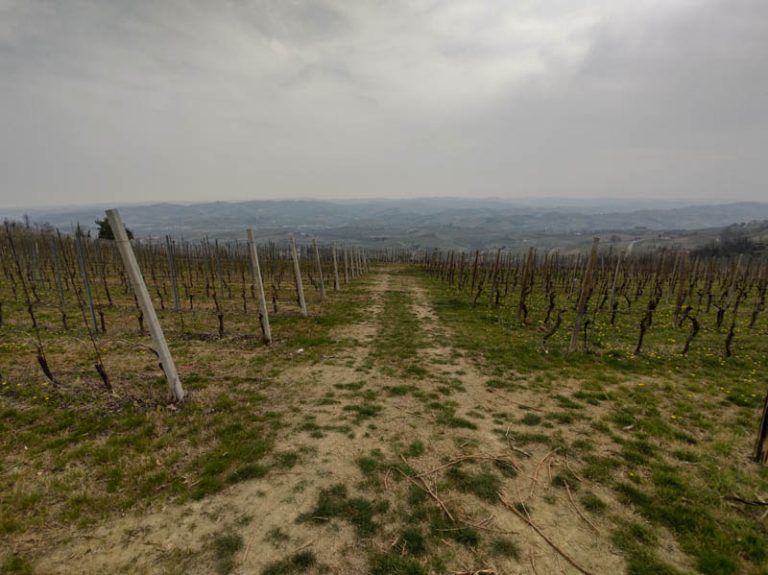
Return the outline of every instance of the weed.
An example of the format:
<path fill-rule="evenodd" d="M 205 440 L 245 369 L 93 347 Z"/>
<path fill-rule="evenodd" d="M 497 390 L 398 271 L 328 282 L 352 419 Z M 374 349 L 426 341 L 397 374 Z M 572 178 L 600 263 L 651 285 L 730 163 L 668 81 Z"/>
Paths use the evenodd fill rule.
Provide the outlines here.
<path fill-rule="evenodd" d="M 514 542 L 507 538 L 503 538 L 499 537 L 492 540 L 489 546 L 489 552 L 492 556 L 497 557 L 512 558 L 516 560 L 520 558 L 521 554 L 519 546 Z"/>
<path fill-rule="evenodd" d="M 32 575 L 33 571 L 31 564 L 21 556 L 9 553 L 3 561 L 2 565 L 0 565 L 0 570 L 2 573 L 22 575 Z"/>
<path fill-rule="evenodd" d="M 525 425 L 532 426 L 539 425 L 542 421 L 541 416 L 528 412 L 521 418 L 521 422 Z"/>
<path fill-rule="evenodd" d="M 374 503 L 363 498 L 348 498 L 346 485 L 337 484 L 327 489 L 321 489 L 315 509 L 299 516 L 298 521 L 303 522 L 309 521 L 317 523 L 325 522 L 333 518 L 339 518 L 347 521 L 353 525 L 360 537 L 368 537 L 378 530 L 379 526 L 374 520 L 374 516 L 385 511 L 389 507 L 387 502 Z"/>
<path fill-rule="evenodd" d="M 552 485 L 563 488 L 568 487 L 572 491 L 577 491 L 579 484 L 576 476 L 573 471 L 568 468 L 563 468 L 552 478 Z"/>
<path fill-rule="evenodd" d="M 261 575 L 294 575 L 304 573 L 317 564 L 317 560 L 315 554 L 310 550 L 305 550 L 296 553 L 286 558 L 269 564 L 262 569 Z"/>
<path fill-rule="evenodd" d="M 514 464 L 508 461 L 502 460 L 494 460 L 493 464 L 503 475 L 509 478 L 515 478 L 518 474 L 517 469 Z"/>
<path fill-rule="evenodd" d="M 412 555 L 422 555 L 426 550 L 426 541 L 421 529 L 419 527 L 409 526 L 403 529 L 397 543 L 397 547 L 403 554 L 408 553 Z"/>
<path fill-rule="evenodd" d="M 424 454 L 425 448 L 424 444 L 419 440 L 415 440 L 409 444 L 407 451 L 405 451 L 405 455 L 409 457 L 418 457 Z"/>
<path fill-rule="evenodd" d="M 290 536 L 286 533 L 279 527 L 274 527 L 268 531 L 266 535 L 265 540 L 270 542 L 276 546 L 282 543 L 284 543 L 290 540 Z"/>
<path fill-rule="evenodd" d="M 580 500 L 585 509 L 595 514 L 603 514 L 607 510 L 608 506 L 605 502 L 592 492 L 588 492 L 582 496 Z"/>
<path fill-rule="evenodd" d="M 387 553 L 379 553 L 372 556 L 370 563 L 370 575 L 427 575 L 427 570 L 421 563 L 414 558 L 397 554 Z"/>
<path fill-rule="evenodd" d="M 225 575 L 231 572 L 235 564 L 235 555 L 243 546 L 243 542 L 242 538 L 239 534 L 231 533 L 223 533 L 214 537 L 213 544 L 215 557 L 216 571 L 221 575 Z"/>
<path fill-rule="evenodd" d="M 371 476 L 377 472 L 379 468 L 379 461 L 372 457 L 362 456 L 357 459 L 357 464 L 360 469 L 365 476 Z"/>
<path fill-rule="evenodd" d="M 493 502 L 498 499 L 498 493 L 501 487 L 501 481 L 499 477 L 492 473 L 485 471 L 475 474 L 463 470 L 458 466 L 453 466 L 447 472 L 447 477 L 452 485 L 459 490 L 465 493 L 471 493 L 484 500 Z"/>

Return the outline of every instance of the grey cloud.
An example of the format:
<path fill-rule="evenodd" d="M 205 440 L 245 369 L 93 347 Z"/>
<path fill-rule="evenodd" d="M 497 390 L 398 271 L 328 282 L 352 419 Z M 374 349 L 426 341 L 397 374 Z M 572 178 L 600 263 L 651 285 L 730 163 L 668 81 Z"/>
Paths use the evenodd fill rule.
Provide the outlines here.
<path fill-rule="evenodd" d="M 697 199 L 765 199 L 766 175 L 762 156 L 768 142 L 768 117 L 764 106 L 768 88 L 768 4 L 758 0 L 655 0 L 650 2 L 579 0 L 535 3 L 456 1 L 450 2 L 235 1 L 217 2 L 170 0 L 156 2 L 0 0 L 0 206 L 66 202 L 232 199 L 267 197 L 482 195 L 634 196 Z"/>

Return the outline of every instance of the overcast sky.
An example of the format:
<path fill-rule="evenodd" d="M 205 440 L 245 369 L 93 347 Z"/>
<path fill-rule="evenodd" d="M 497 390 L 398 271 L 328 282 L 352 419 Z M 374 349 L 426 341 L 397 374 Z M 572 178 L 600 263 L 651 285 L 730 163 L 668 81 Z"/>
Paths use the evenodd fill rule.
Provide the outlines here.
<path fill-rule="evenodd" d="M 768 200 L 768 0 L 392 0 L 364 1 L 0 0 L 0 206 L 171 200 L 447 196 L 651 197 L 705 201 Z"/>

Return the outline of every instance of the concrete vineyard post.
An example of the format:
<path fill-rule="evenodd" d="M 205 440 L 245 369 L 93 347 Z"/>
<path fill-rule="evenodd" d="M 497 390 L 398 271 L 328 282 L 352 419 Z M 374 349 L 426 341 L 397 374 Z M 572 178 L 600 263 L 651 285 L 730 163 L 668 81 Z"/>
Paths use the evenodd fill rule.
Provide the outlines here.
<path fill-rule="evenodd" d="M 306 317 L 308 313 L 303 288 L 299 263 L 294 236 L 291 234 L 289 237 L 290 249 L 293 265 L 298 304 L 302 315 Z"/>
<path fill-rule="evenodd" d="M 176 267 L 174 249 L 170 236 L 166 235 L 166 245 L 168 262 L 172 291 L 174 299 L 174 310 L 178 313 L 180 310 Z"/>
<path fill-rule="evenodd" d="M 349 258 L 348 249 L 346 245 L 344 247 L 344 268 L 345 286 L 349 284 Z"/>
<path fill-rule="evenodd" d="M 319 250 L 316 239 L 313 238 L 312 242 L 313 246 L 317 269 L 319 275 L 320 295 L 321 301 L 325 299 L 325 288 L 323 271 L 320 257 Z"/>
<path fill-rule="evenodd" d="M 339 282 L 339 277 L 337 255 L 336 246 L 334 242 L 332 245 L 332 254 L 334 274 L 334 291 L 338 291 L 340 287 Z"/>
<path fill-rule="evenodd" d="M 178 403 L 184 400 L 185 394 L 169 349 L 145 283 L 119 213 L 116 209 L 106 210 L 107 217 L 114 235 L 116 244 L 119 251 L 141 309 L 148 322 L 150 332 L 164 372 L 167 379 L 171 398 Z"/>
<path fill-rule="evenodd" d="M 269 345 L 272 341 L 271 331 L 268 314 L 268 311 L 258 256 L 256 244 L 254 238 L 253 230 L 249 228 L 247 232 L 250 256 L 252 267 L 252 271 L 257 287 L 259 302 L 259 315 L 264 342 Z"/>

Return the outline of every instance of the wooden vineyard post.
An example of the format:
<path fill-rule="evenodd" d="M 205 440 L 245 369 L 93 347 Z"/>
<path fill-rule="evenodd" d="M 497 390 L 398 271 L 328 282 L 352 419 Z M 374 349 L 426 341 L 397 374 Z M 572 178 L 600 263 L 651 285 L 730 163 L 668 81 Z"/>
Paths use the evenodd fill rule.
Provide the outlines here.
<path fill-rule="evenodd" d="M 268 346 L 272 342 L 271 331 L 268 314 L 268 310 L 266 300 L 256 245 L 254 238 L 253 230 L 249 228 L 247 232 L 250 256 L 252 267 L 252 272 L 257 286 L 259 301 L 259 315 L 264 341 Z"/>
<path fill-rule="evenodd" d="M 106 210 L 107 217 L 114 235 L 116 244 L 119 251 L 143 314 L 148 322 L 151 335 L 164 372 L 168 382 L 170 395 L 175 402 L 183 402 L 185 395 L 176 368 L 139 267 L 119 213 L 116 209 Z"/>
<path fill-rule="evenodd" d="M 599 238 L 595 237 L 593 241 L 590 256 L 585 268 L 576 309 L 576 314 L 573 331 L 569 345 L 568 352 L 575 352 L 578 346 L 578 342 L 584 316 L 586 313 L 587 305 L 592 287 L 592 276 L 597 255 L 597 251 Z"/>
<path fill-rule="evenodd" d="M 339 276 L 337 256 L 336 246 L 334 242 L 332 245 L 332 255 L 334 274 L 334 291 L 338 291 L 340 287 L 339 282 Z"/>
<path fill-rule="evenodd" d="M 301 310 L 301 314 L 306 317 L 308 313 L 303 288 L 299 263 L 296 247 L 294 236 L 291 234 L 289 237 L 290 249 L 292 258 L 298 303 Z"/>
<path fill-rule="evenodd" d="M 320 291 L 320 295 L 321 301 L 325 299 L 325 288 L 323 272 L 319 251 L 316 239 L 312 240 L 317 268 L 319 276 Z"/>

